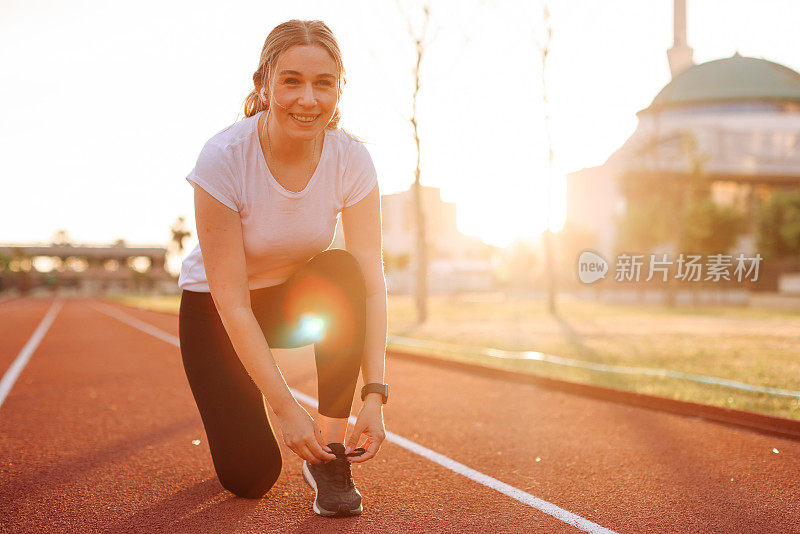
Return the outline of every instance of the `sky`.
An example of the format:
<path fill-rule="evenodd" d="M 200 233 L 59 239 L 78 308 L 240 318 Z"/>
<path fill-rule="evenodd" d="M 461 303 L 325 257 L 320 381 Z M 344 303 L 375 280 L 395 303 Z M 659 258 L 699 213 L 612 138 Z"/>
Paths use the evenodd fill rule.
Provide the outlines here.
<path fill-rule="evenodd" d="M 365 139 L 377 170 L 382 195 L 406 190 L 413 181 L 416 154 L 410 122 L 415 51 L 408 29 L 421 30 L 421 2 L 384 0 L 267 2 L 234 0 L 224 2 L 143 0 L 138 2 L 3 0 L 0 13 L 0 243 L 49 242 L 60 227 L 76 242 L 108 244 L 121 238 L 134 245 L 165 245 L 170 238 L 169 226 L 181 215 L 194 233 L 193 187 L 185 180 L 206 140 L 243 116 L 242 103 L 249 92 L 265 37 L 275 25 L 292 18 L 324 20 L 340 42 L 347 76 L 340 125 Z M 443 200 L 456 203 L 459 230 L 500 247 L 539 233 L 546 227 L 548 166 L 541 78 L 542 66 L 535 42 L 543 36 L 541 1 L 435 0 L 422 64 L 418 114 L 421 142 L 421 183 L 440 188 Z M 549 2 L 553 35 L 546 71 L 555 162 L 552 172 L 551 228 L 557 231 L 565 219 L 565 173 L 602 164 L 636 129 L 636 116 L 671 78 L 665 52 L 672 44 L 672 0 L 560 0 Z M 800 3 L 793 0 L 687 0 L 688 40 L 697 63 L 739 54 L 768 59 L 800 71 L 800 52 L 795 35 Z M 184 256 L 197 242 L 190 238 Z"/>

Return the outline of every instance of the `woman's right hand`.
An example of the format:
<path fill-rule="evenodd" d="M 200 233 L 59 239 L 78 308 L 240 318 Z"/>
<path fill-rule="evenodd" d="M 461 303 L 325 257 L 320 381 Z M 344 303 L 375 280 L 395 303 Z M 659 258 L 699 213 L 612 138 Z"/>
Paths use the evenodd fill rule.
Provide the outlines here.
<path fill-rule="evenodd" d="M 286 446 L 302 458 L 314 464 L 321 464 L 325 460 L 332 460 L 336 458 L 324 441 L 321 430 L 317 424 L 305 409 L 299 403 L 294 402 L 286 409 L 276 413 Z"/>

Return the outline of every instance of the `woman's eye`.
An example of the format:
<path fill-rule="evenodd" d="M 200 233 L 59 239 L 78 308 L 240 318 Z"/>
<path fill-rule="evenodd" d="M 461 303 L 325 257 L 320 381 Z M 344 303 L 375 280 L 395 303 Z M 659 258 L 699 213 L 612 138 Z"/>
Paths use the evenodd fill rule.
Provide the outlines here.
<path fill-rule="evenodd" d="M 330 81 L 326 80 L 323 80 L 319 81 L 319 83 L 325 86 L 329 87 L 333 85 Z"/>
<path fill-rule="evenodd" d="M 284 82 L 286 84 L 292 84 L 297 83 L 297 80 L 293 78 L 287 78 L 289 79 L 285 79 Z"/>

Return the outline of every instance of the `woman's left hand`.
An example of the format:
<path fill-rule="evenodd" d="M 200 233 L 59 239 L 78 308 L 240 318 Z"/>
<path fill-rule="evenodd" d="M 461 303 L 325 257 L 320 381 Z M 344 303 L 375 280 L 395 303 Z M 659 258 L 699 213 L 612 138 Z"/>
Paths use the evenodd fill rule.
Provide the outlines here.
<path fill-rule="evenodd" d="M 346 445 L 346 453 L 349 453 L 356 449 L 362 433 L 368 438 L 362 447 L 367 451 L 359 456 L 347 457 L 351 463 L 360 463 L 368 460 L 375 456 L 385 438 L 385 432 L 382 411 L 382 401 L 380 397 L 376 395 L 368 395 L 358 415 L 354 428 Z"/>

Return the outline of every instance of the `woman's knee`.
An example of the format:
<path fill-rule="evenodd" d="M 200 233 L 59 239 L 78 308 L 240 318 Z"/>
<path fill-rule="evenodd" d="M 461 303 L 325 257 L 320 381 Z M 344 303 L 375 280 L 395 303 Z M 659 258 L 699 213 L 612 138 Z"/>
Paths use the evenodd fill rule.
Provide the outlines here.
<path fill-rule="evenodd" d="M 353 271 L 363 276 L 359 262 L 352 253 L 344 249 L 328 249 L 317 254 L 309 261 L 314 263 L 323 264 L 337 271 Z"/>
<path fill-rule="evenodd" d="M 357 289 L 362 292 L 365 288 L 365 279 L 360 264 L 353 254 L 346 250 L 342 249 L 327 249 L 313 257 L 309 262 L 314 264 L 315 267 L 323 270 L 330 274 L 331 279 L 346 285 L 352 289 Z"/>
<path fill-rule="evenodd" d="M 279 464 L 271 469 L 264 469 L 260 470 L 255 468 L 246 476 L 232 476 L 223 472 L 218 474 L 218 478 L 221 484 L 224 488 L 237 496 L 252 499 L 258 499 L 263 497 L 275 484 L 280 476 L 282 465 Z"/>

